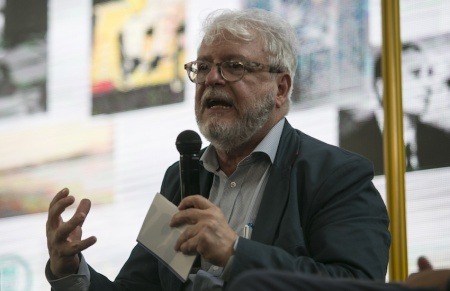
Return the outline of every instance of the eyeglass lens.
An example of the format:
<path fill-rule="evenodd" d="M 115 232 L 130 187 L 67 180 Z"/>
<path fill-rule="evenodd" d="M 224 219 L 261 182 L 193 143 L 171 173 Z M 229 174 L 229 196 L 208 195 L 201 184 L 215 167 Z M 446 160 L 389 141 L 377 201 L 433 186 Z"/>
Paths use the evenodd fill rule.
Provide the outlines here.
<path fill-rule="evenodd" d="M 220 71 L 222 77 L 226 80 L 232 82 L 240 80 L 242 78 L 245 71 L 245 68 L 243 64 L 239 62 L 221 62 L 223 63 L 214 64 L 218 67 L 219 73 Z M 215 65 L 211 63 L 205 62 L 192 62 L 187 69 L 190 80 L 196 83 L 202 83 L 206 81 L 206 77 L 214 66 Z"/>

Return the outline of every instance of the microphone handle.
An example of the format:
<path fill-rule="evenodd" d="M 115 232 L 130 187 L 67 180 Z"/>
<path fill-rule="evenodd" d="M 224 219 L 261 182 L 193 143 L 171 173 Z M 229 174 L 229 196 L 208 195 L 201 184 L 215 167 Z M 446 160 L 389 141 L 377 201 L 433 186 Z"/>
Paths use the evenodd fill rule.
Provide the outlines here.
<path fill-rule="evenodd" d="M 181 199 L 182 199 L 190 195 L 200 194 L 199 175 L 200 170 L 199 163 L 199 154 L 192 154 L 190 155 L 184 155 L 180 156 L 180 172 L 181 194 Z"/>

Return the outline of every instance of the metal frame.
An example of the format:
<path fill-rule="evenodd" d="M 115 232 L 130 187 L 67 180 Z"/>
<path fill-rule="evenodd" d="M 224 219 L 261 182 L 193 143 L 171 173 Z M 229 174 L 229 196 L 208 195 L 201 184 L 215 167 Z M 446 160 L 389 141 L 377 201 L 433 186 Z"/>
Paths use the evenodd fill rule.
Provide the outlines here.
<path fill-rule="evenodd" d="M 387 205 L 391 221 L 390 227 L 392 238 L 392 243 L 390 253 L 389 276 L 390 281 L 403 281 L 407 278 L 408 272 L 405 197 L 405 158 L 403 136 L 402 82 L 401 67 L 400 11 L 399 6 L 399 0 L 382 0 L 382 71 L 383 83 L 384 128 L 383 132 L 384 144 L 384 170 L 386 177 L 386 189 Z"/>

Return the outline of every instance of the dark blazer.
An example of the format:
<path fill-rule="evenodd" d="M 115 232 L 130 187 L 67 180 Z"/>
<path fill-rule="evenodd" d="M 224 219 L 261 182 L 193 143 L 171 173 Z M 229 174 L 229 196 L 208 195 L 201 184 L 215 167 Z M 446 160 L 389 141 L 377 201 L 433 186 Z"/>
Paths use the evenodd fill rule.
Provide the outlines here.
<path fill-rule="evenodd" d="M 375 114 L 371 111 L 351 108 L 353 109 L 340 109 L 339 114 L 339 146 L 346 149 L 362 155 L 366 157 L 373 162 L 375 175 L 380 175 L 384 173 L 383 150 L 383 135 L 377 121 Z M 433 124 L 423 122 L 419 119 L 414 120 L 416 128 L 417 155 L 419 166 L 418 170 L 434 168 L 446 167 L 450 166 L 450 129 L 441 128 Z M 406 168 L 407 172 L 412 169 Z M 405 154 L 407 155 L 406 149 Z"/>
<path fill-rule="evenodd" d="M 410 287 L 397 283 L 372 282 L 364 280 L 325 278 L 321 276 L 287 272 L 263 270 L 260 271 L 255 270 L 246 272 L 238 277 L 227 287 L 227 291 L 331 291 L 419 291 L 439 291 L 439 288 L 425 287 Z M 450 291 L 450 279 L 445 290 Z"/>
<path fill-rule="evenodd" d="M 372 111 L 361 112 L 360 110 L 350 109 L 341 109 L 339 112 L 339 146 L 350 151 L 360 154 L 372 161 L 375 175 L 379 175 L 383 174 L 384 165 L 383 156 L 383 135 L 375 115 Z"/>
<path fill-rule="evenodd" d="M 234 257 L 231 274 L 231 280 L 245 270 L 258 269 L 272 269 L 321 274 L 332 277 L 350 277 L 380 280 L 384 280 L 387 268 L 390 242 L 390 235 L 388 229 L 389 220 L 384 202 L 372 183 L 373 174 L 371 163 L 363 157 L 319 141 L 293 128 L 286 121 L 282 134 L 276 157 L 272 167 L 255 222 L 251 240 L 240 238 Z M 91 268 L 91 290 L 131 290 L 135 291 L 154 290 L 180 290 L 182 283 L 163 265 L 137 244 L 113 284 Z M 175 204 L 180 203 L 179 171 L 177 162 L 166 171 L 161 190 L 162 194 Z M 201 193 L 209 193 L 213 178 L 212 174 L 203 169 L 200 174 L 201 186 Z"/>

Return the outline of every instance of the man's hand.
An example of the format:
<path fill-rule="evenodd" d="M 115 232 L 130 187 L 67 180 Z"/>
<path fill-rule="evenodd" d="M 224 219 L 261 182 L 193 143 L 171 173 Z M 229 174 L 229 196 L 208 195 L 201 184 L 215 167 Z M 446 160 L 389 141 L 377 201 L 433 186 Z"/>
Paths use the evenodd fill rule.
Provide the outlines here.
<path fill-rule="evenodd" d="M 63 221 L 61 215 L 64 210 L 75 202 L 75 198 L 69 195 L 69 190 L 65 188 L 56 194 L 50 204 L 48 214 L 48 219 L 46 225 L 47 244 L 50 257 L 50 269 L 54 276 L 59 278 L 73 274 L 77 272 L 80 263 L 78 254 L 85 249 L 96 243 L 96 238 L 92 236 L 81 241 L 82 229 L 82 225 L 91 207 L 91 202 L 87 199 L 83 199 L 80 203 L 71 219 L 66 222 Z"/>
<path fill-rule="evenodd" d="M 185 254 L 190 254 L 196 252 L 200 254 L 206 261 L 218 266 L 225 266 L 228 260 L 234 253 L 233 245 L 238 236 L 229 226 L 221 210 L 215 205 L 200 195 L 189 196 L 182 200 L 178 208 L 181 211 L 174 215 L 169 226 L 176 227 L 185 224 L 189 225 L 186 229 L 180 236 L 175 246 L 175 251 L 180 251 Z"/>

